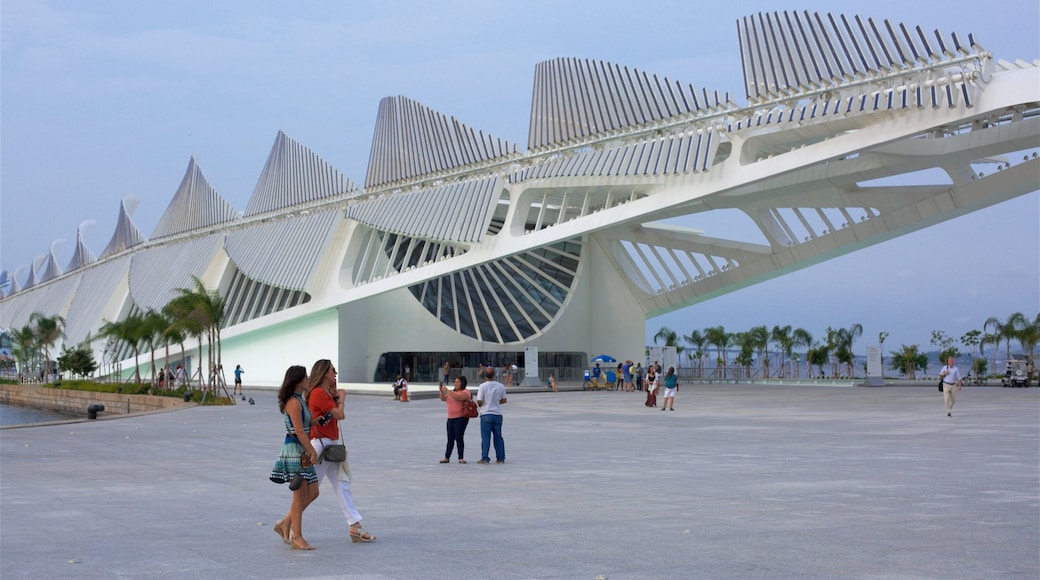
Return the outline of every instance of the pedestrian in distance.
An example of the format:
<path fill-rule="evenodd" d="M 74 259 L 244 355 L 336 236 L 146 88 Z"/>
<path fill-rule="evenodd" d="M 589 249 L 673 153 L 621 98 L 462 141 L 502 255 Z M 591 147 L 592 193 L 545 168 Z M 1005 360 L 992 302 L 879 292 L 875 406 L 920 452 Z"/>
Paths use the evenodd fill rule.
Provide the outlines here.
<path fill-rule="evenodd" d="M 324 450 L 329 445 L 345 445 L 339 423 L 345 420 L 345 390 L 337 388 L 337 370 L 329 359 L 319 359 L 312 367 L 310 378 L 310 392 L 308 396 L 308 407 L 316 423 L 312 428 L 312 444 L 320 458 L 315 467 L 318 483 L 327 478 L 332 487 L 338 503 L 347 521 L 349 537 L 353 543 L 376 541 L 376 537 L 363 529 L 361 522 L 363 518 L 357 509 L 352 496 L 350 467 L 345 457 L 343 461 L 332 461 L 325 457 Z"/>
<path fill-rule="evenodd" d="M 678 381 L 677 376 L 673 367 L 669 367 L 664 380 L 664 399 L 661 407 L 661 411 L 669 410 L 674 411 L 674 401 L 677 390 Z"/>
<path fill-rule="evenodd" d="M 464 435 L 470 418 L 465 414 L 463 405 L 465 401 L 472 400 L 472 395 L 466 387 L 468 382 L 465 376 L 458 375 L 454 381 L 454 390 L 449 390 L 442 382 L 439 387 L 440 399 L 446 403 L 447 413 L 446 431 L 447 435 L 447 443 L 444 456 L 439 463 L 449 463 L 453 451 L 457 446 L 458 464 L 465 464 L 464 453 Z"/>
<path fill-rule="evenodd" d="M 507 402 L 505 386 L 494 380 L 494 367 L 486 367 L 484 377 L 485 379 L 478 388 L 477 401 L 481 426 L 481 458 L 479 463 L 484 464 L 490 463 L 490 448 L 493 440 L 496 456 L 496 463 L 505 463 L 505 449 L 502 428 L 503 419 L 501 406 Z"/>
<path fill-rule="evenodd" d="M 549 387 L 552 392 L 558 392 L 555 378 L 554 373 L 550 373 L 547 383 Z"/>
<path fill-rule="evenodd" d="M 657 406 L 657 394 L 659 383 L 656 368 L 652 365 L 647 369 L 646 388 L 647 397 L 645 404 L 649 409 Z"/>
<path fill-rule="evenodd" d="M 233 394 L 243 394 L 242 389 L 242 375 L 245 371 L 241 367 L 240 365 L 236 365 L 234 372 L 234 385 Z"/>
<path fill-rule="evenodd" d="M 318 456 L 310 441 L 311 414 L 305 402 L 309 384 L 304 366 L 294 365 L 287 370 L 278 394 L 279 409 L 282 413 L 286 431 L 284 443 L 270 475 L 271 481 L 280 484 L 288 483 L 293 494 L 289 512 L 274 524 L 274 530 L 295 550 L 311 550 L 315 549 L 302 537 L 302 513 L 318 495 L 318 480 L 314 465 Z"/>
<path fill-rule="evenodd" d="M 407 395 L 407 381 L 402 374 L 398 374 L 393 386 L 394 394 L 394 399 L 404 402 L 408 402 Z"/>
<path fill-rule="evenodd" d="M 952 417 L 952 411 L 955 401 L 955 395 L 954 386 L 958 392 L 962 389 L 962 379 L 959 370 L 955 365 L 955 358 L 949 357 L 946 365 L 940 371 L 939 376 L 943 383 L 943 391 L 946 413 L 948 417 Z"/>

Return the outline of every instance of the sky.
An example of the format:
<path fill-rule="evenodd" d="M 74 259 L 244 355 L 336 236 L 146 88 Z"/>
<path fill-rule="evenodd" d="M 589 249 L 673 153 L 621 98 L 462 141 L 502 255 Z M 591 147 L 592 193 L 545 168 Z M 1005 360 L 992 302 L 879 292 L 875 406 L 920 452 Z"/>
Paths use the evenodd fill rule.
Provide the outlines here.
<path fill-rule="evenodd" d="M 212 186 L 237 209 L 244 210 L 279 130 L 306 146 L 357 183 L 363 183 L 380 98 L 404 95 L 477 129 L 520 145 L 526 145 L 535 64 L 562 56 L 604 60 L 732 95 L 744 104 L 736 21 L 744 16 L 782 8 L 852 14 L 974 36 L 987 49 L 1007 60 L 1040 58 L 1040 3 L 1032 1 L 978 3 L 959 0 L 935 3 L 877 0 L 844 9 L 831 2 L 805 0 L 779 8 L 772 2 L 697 3 L 686 0 L 641 3 L 597 1 L 294 2 L 255 0 L 144 2 L 137 0 L 2 0 L 0 16 L 0 267 L 11 272 L 54 249 L 62 269 L 72 256 L 77 228 L 87 221 L 86 245 L 100 255 L 112 235 L 121 199 L 131 195 L 141 199 L 132 220 L 149 237 L 174 194 L 193 154 Z M 731 333 L 759 325 L 793 325 L 821 338 L 828 327 L 864 326 L 858 345 L 877 344 L 878 332 L 888 332 L 884 352 L 905 344 L 928 345 L 932 329 L 957 338 L 994 316 L 1004 319 L 1015 311 L 1032 318 L 1040 311 L 1040 197 L 1037 192 L 648 321 L 647 344 L 662 326 L 683 334 L 721 324 Z M 710 236 L 712 224 L 690 223 Z"/>

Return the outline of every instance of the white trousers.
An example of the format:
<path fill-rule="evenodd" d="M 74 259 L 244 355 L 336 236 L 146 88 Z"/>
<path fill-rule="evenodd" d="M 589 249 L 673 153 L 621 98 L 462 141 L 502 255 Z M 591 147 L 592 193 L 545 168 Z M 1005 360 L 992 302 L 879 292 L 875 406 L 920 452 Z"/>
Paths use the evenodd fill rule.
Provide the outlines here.
<path fill-rule="evenodd" d="M 318 479 L 319 486 L 326 477 L 332 485 L 333 491 L 349 525 L 357 523 L 363 519 L 354 504 L 351 491 L 351 483 L 341 469 L 339 462 L 322 461 L 314 465 Z M 330 439 L 313 439 L 312 444 L 320 457 L 325 443 L 339 443 Z"/>

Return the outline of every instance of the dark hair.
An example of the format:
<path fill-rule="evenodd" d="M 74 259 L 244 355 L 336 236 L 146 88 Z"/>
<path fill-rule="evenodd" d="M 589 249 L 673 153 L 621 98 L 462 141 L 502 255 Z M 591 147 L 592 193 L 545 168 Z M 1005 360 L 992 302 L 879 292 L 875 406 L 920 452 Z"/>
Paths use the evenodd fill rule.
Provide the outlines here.
<path fill-rule="evenodd" d="M 674 367 L 672 367 L 670 366 L 667 371 L 666 374 L 666 378 L 673 375 L 675 372 Z"/>
<path fill-rule="evenodd" d="M 467 387 L 468 381 L 466 377 L 462 375 L 457 375 L 456 380 L 460 381 L 461 385 L 461 386 L 464 390 Z"/>
<path fill-rule="evenodd" d="M 310 375 L 310 387 L 312 388 L 320 384 L 329 370 L 332 366 L 330 359 L 320 359 L 313 364 Z"/>
<path fill-rule="evenodd" d="M 485 370 L 484 374 L 486 379 L 492 380 L 494 379 L 495 373 L 494 367 L 488 366 Z"/>
<path fill-rule="evenodd" d="M 284 413 L 287 402 L 290 400 L 298 384 L 299 384 L 307 378 L 307 373 L 305 367 L 298 365 L 293 365 L 288 368 L 278 394 L 279 406 L 279 410 Z"/>

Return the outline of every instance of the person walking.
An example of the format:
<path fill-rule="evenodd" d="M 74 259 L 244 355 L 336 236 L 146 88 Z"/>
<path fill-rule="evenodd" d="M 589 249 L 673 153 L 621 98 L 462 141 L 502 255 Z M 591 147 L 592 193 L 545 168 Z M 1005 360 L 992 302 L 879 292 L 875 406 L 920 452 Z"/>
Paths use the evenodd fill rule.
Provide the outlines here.
<path fill-rule="evenodd" d="M 288 368 L 278 394 L 279 409 L 283 414 L 286 432 L 284 443 L 270 475 L 270 481 L 280 484 L 289 483 L 293 493 L 290 509 L 283 519 L 277 520 L 273 527 L 286 543 L 296 550 L 315 550 L 304 538 L 302 534 L 302 516 L 305 509 L 318 495 L 318 478 L 313 464 L 317 461 L 318 455 L 311 443 L 309 435 L 311 424 L 311 414 L 304 402 L 309 388 L 306 370 L 303 366 L 295 365 Z"/>
<path fill-rule="evenodd" d="M 550 375 L 547 382 L 549 387 L 552 392 L 558 392 L 555 378 L 554 373 L 550 373 Z"/>
<path fill-rule="evenodd" d="M 243 394 L 242 389 L 242 375 L 244 372 L 240 365 L 236 365 L 234 372 L 235 379 L 234 380 L 234 384 L 233 395 L 238 394 L 240 395 Z"/>
<path fill-rule="evenodd" d="M 662 403 L 661 411 L 669 410 L 674 411 L 674 400 L 677 390 L 678 379 L 674 369 L 674 367 L 669 367 L 666 373 L 664 383 L 664 399 Z"/>
<path fill-rule="evenodd" d="M 946 412 L 948 417 L 952 417 L 952 407 L 954 406 L 955 398 L 954 385 L 957 391 L 962 390 L 962 379 L 959 370 L 955 365 L 955 358 L 949 357 L 946 364 L 940 371 L 939 376 L 943 383 L 943 392 Z"/>
<path fill-rule="evenodd" d="M 450 373 L 450 365 L 449 361 L 445 360 L 443 367 L 443 382 L 448 384 Z"/>
<path fill-rule="evenodd" d="M 490 463 L 490 447 L 493 439 L 496 456 L 496 463 L 505 463 L 505 455 L 504 440 L 502 436 L 502 425 L 503 421 L 501 405 L 505 404 L 507 400 L 505 387 L 499 382 L 494 380 L 494 367 L 487 367 L 484 375 L 485 381 L 478 386 L 477 403 L 479 412 L 481 429 L 481 460 L 477 463 L 486 464 Z"/>
<path fill-rule="evenodd" d="M 439 384 L 440 399 L 446 403 L 447 411 L 447 421 L 446 425 L 447 443 L 443 459 L 439 463 L 449 463 L 453 448 L 457 446 L 458 464 L 465 464 L 464 453 L 464 435 L 470 418 L 465 414 L 463 403 L 468 400 L 472 400 L 472 395 L 466 387 L 468 382 L 466 377 L 459 375 L 454 381 L 454 390 L 448 390 L 444 383 Z"/>
<path fill-rule="evenodd" d="M 324 455 L 325 446 L 336 444 L 344 444 L 339 422 L 345 420 L 345 390 L 337 388 L 337 370 L 329 359 L 319 359 L 312 367 L 310 378 L 311 389 L 308 398 L 308 407 L 317 424 L 312 429 L 312 445 L 320 456 Z M 351 491 L 350 471 L 347 461 L 331 461 L 323 457 L 315 467 L 318 483 L 327 478 L 331 485 L 348 524 L 348 533 L 353 543 L 374 541 L 376 537 L 363 529 L 361 522 L 363 518 L 356 508 Z"/>

